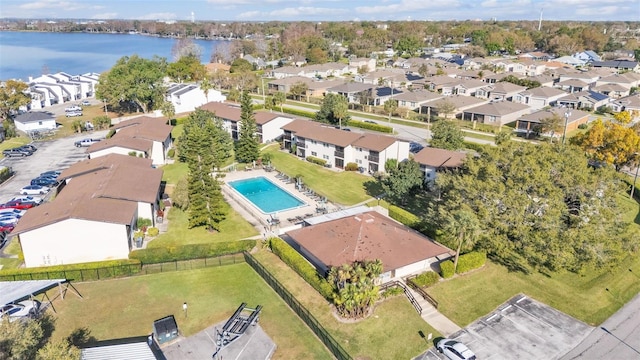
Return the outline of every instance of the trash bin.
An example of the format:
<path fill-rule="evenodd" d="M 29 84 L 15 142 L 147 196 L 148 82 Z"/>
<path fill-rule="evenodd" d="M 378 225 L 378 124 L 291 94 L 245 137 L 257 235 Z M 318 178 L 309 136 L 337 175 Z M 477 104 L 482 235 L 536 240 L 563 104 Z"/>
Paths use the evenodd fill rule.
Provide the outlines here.
<path fill-rule="evenodd" d="M 141 248 L 143 244 L 143 237 L 137 237 L 135 238 L 136 246 L 139 248 Z"/>

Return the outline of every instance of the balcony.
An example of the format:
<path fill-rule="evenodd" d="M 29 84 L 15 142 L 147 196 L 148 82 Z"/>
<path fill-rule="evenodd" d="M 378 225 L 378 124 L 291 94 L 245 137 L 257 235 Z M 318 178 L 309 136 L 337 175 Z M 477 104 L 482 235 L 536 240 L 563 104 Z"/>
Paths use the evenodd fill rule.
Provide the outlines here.
<path fill-rule="evenodd" d="M 373 162 L 378 163 L 379 161 L 379 156 L 369 155 L 368 158 L 369 162 Z"/>
<path fill-rule="evenodd" d="M 306 148 L 306 145 L 304 141 L 297 140 L 296 142 L 296 146 L 299 147 Z"/>
<path fill-rule="evenodd" d="M 334 156 L 340 158 L 344 158 L 344 151 L 335 151 L 334 154 Z"/>

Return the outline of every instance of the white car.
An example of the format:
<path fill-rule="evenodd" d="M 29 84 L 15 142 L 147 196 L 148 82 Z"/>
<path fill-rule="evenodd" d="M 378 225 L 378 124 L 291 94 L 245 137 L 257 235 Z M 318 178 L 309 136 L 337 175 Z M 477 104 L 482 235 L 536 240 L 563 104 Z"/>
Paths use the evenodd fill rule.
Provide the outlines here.
<path fill-rule="evenodd" d="M 82 111 L 82 109 L 81 107 L 77 105 L 72 105 L 74 106 L 67 107 L 65 108 L 65 112 L 71 112 Z"/>
<path fill-rule="evenodd" d="M 448 359 L 455 360 L 476 360 L 476 355 L 464 344 L 452 339 L 445 338 L 437 342 L 436 348 L 439 352 L 444 354 Z"/>
<path fill-rule="evenodd" d="M 66 112 L 65 116 L 68 117 L 76 117 L 83 116 L 83 115 L 82 111 L 69 111 L 71 112 Z"/>
<path fill-rule="evenodd" d="M 19 193 L 23 195 L 42 195 L 48 193 L 50 190 L 50 188 L 45 186 L 35 185 L 29 185 L 20 189 Z"/>
<path fill-rule="evenodd" d="M 35 204 L 40 204 L 44 201 L 43 200 L 41 197 L 37 196 L 17 196 L 19 197 L 14 197 L 11 201 L 30 202 L 37 203 Z M 1 209 L 0 212 L 2 211 Z"/>
<path fill-rule="evenodd" d="M 0 308 L 0 318 L 8 317 L 10 322 L 18 320 L 22 318 L 30 317 L 38 315 L 40 308 L 40 302 L 36 300 L 27 300 L 14 304 L 7 304 L 1 307 Z"/>
<path fill-rule="evenodd" d="M 26 212 L 26 210 L 22 210 L 13 208 L 6 208 L 4 209 L 0 209 L 0 217 L 5 216 L 11 215 L 19 217 L 23 216 Z"/>

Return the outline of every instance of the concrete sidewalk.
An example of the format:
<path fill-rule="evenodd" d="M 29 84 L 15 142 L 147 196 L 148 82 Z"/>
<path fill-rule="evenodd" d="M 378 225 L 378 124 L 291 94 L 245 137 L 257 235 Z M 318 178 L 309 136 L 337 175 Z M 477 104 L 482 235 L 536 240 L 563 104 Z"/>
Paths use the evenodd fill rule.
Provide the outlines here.
<path fill-rule="evenodd" d="M 405 284 L 422 309 L 420 316 L 431 326 L 439 332 L 445 337 L 447 337 L 461 330 L 459 326 L 439 312 L 436 308 L 419 294 L 412 289 L 412 288 Z"/>

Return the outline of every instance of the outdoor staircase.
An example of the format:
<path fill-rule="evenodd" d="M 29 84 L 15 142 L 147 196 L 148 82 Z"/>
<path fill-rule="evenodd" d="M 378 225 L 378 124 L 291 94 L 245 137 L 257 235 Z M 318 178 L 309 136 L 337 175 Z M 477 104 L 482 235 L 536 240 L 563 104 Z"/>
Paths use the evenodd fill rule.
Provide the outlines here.
<path fill-rule="evenodd" d="M 413 296 L 422 309 L 420 316 L 430 325 L 444 336 L 447 337 L 461 330 L 459 326 L 443 315 L 428 301 L 412 288 L 405 284 L 407 289 Z M 402 281 L 403 285 L 404 281 Z"/>

